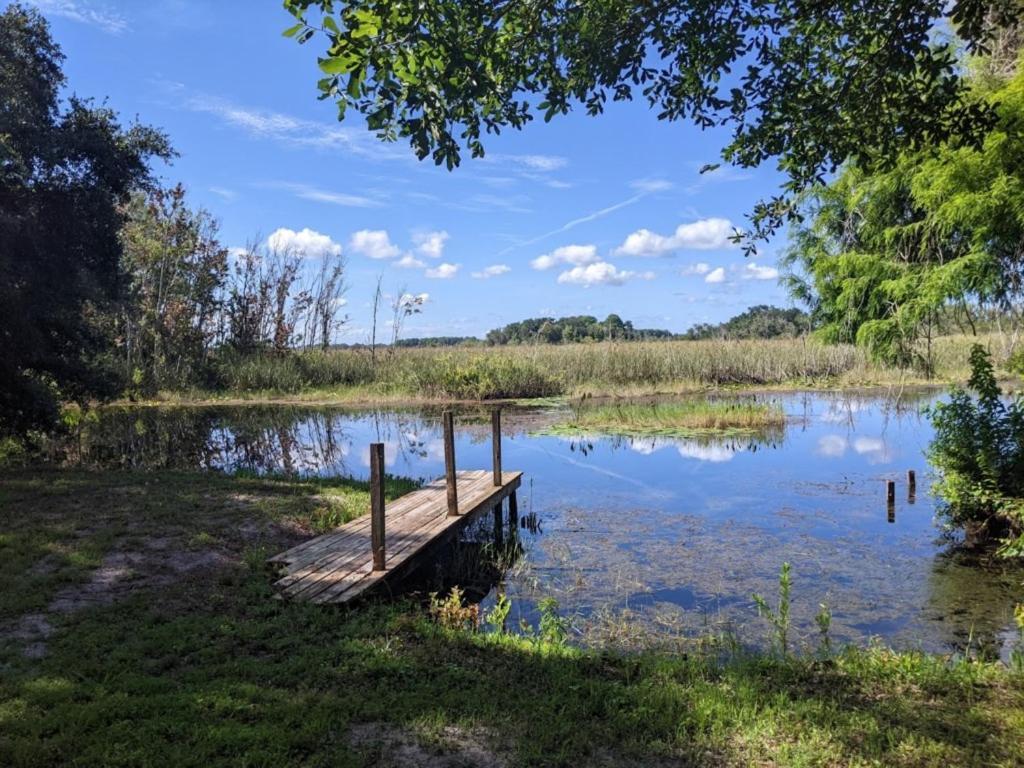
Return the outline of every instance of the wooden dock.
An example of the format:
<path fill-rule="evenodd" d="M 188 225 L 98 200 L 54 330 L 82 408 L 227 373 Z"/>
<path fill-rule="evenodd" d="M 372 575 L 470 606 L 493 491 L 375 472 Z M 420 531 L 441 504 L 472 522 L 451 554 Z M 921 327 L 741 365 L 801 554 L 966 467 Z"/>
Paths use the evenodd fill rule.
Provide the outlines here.
<path fill-rule="evenodd" d="M 323 603 L 345 603 L 401 578 L 429 560 L 437 544 L 451 538 L 482 511 L 494 511 L 497 525 L 501 523 L 501 504 L 508 499 L 510 525 L 515 525 L 518 514 L 516 492 L 521 482 L 522 472 L 503 472 L 501 468 L 500 412 L 494 411 L 492 418 L 493 466 L 491 470 L 456 471 L 455 465 L 453 416 L 448 411 L 443 416 L 446 475 L 386 506 L 383 493 L 384 463 L 383 443 L 371 443 L 371 509 L 369 514 L 270 558 L 270 564 L 285 571 L 275 585 L 283 598 Z"/>

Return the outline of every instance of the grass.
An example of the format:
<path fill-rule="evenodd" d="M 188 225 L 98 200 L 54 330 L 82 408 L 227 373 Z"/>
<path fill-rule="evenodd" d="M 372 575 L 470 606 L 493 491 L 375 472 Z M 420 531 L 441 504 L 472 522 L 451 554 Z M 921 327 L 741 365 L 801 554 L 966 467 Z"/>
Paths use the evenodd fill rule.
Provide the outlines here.
<path fill-rule="evenodd" d="M 379 351 L 375 362 L 367 350 L 350 349 L 247 356 L 225 355 L 216 360 L 210 386 L 196 391 L 163 393 L 160 399 L 185 401 L 286 399 L 385 403 L 422 401 L 542 398 L 581 395 L 676 393 L 726 387 L 823 387 L 898 386 L 928 382 L 922 375 L 870 362 L 862 350 L 848 345 L 824 345 L 804 338 L 766 341 L 692 341 L 550 345 L 485 348 L 404 348 Z M 938 382 L 951 382 L 967 378 L 967 356 L 973 337 L 941 337 L 933 343 Z M 998 355 L 1000 347 L 993 338 L 986 340 Z"/>
<path fill-rule="evenodd" d="M 785 423 L 785 415 L 781 407 L 776 404 L 747 401 L 686 400 L 666 403 L 621 403 L 578 407 L 570 420 L 556 425 L 549 430 L 552 434 L 593 434 L 690 437 L 717 434 L 741 435 L 782 428 Z"/>
<path fill-rule="evenodd" d="M 494 755 L 512 766 L 771 765 L 1020 765 L 1024 760 L 1024 684 L 999 665 L 872 648 L 846 650 L 824 660 L 753 654 L 595 652 L 528 638 L 439 627 L 417 604 L 393 602 L 340 610 L 276 601 L 262 564 L 267 554 L 313 526 L 313 514 L 325 493 L 358 497 L 364 490 L 341 480 L 315 481 L 192 473 L 83 472 L 23 468 L 0 473 L 0 627 L 8 628 L 26 613 L 49 611 L 54 628 L 41 658 L 25 658 L 10 634 L 0 634 L 0 762 L 4 766 L 220 766 L 352 766 L 390 764 L 389 739 L 408 738 L 414 765 L 474 764 Z M 107 603 L 96 598 L 72 612 L 50 611 L 55 596 L 92 582 L 97 569 L 117 552 L 151 553 L 153 565 Z M 212 554 L 206 566 L 159 579 L 161 557 Z"/>

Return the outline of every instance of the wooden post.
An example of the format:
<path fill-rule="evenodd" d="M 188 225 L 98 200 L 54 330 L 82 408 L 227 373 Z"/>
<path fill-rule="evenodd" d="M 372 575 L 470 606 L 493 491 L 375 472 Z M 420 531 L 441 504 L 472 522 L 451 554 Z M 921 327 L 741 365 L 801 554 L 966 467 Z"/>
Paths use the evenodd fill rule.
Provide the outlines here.
<path fill-rule="evenodd" d="M 916 495 L 916 473 L 913 469 L 907 471 L 908 493 L 908 499 L 909 503 L 914 503 Z"/>
<path fill-rule="evenodd" d="M 501 548 L 504 541 L 502 511 L 502 504 L 498 503 L 493 507 L 494 530 L 494 543 L 497 548 Z"/>
<path fill-rule="evenodd" d="M 887 481 L 887 519 L 889 523 L 895 523 L 895 497 L 896 499 L 895 483 L 894 479 Z"/>
<path fill-rule="evenodd" d="M 370 447 L 370 463 L 371 467 L 370 480 L 371 512 L 371 544 L 373 559 L 373 570 L 378 571 L 385 570 L 385 507 L 384 484 L 384 443 L 372 443 Z"/>
<path fill-rule="evenodd" d="M 512 491 L 509 496 L 509 522 L 510 528 L 515 529 L 518 524 L 518 512 L 516 492 Z"/>
<path fill-rule="evenodd" d="M 493 475 L 493 483 L 496 487 L 502 485 L 501 439 L 501 414 L 499 409 L 495 409 L 491 414 L 492 428 L 492 453 Z"/>
<path fill-rule="evenodd" d="M 458 514 L 458 504 L 456 480 L 455 452 L 454 443 L 454 426 L 453 415 L 451 411 L 444 411 L 443 416 L 443 433 L 446 474 L 446 481 L 448 516 L 454 516 Z"/>

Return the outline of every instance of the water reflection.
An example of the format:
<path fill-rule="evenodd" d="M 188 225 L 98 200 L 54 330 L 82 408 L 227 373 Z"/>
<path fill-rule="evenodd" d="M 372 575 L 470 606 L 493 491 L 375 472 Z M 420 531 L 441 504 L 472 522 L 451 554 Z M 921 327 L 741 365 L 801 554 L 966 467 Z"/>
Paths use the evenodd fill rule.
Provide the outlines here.
<path fill-rule="evenodd" d="M 983 567 L 951 555 L 935 524 L 925 453 L 932 429 L 920 410 L 937 395 L 915 392 L 898 399 L 813 393 L 774 396 L 787 412 L 786 430 L 745 438 L 592 437 L 571 439 L 542 434 L 567 415 L 555 409 L 505 409 L 504 465 L 525 472 L 517 526 L 504 519 L 499 543 L 493 520 L 485 519 L 465 537 L 442 568 L 427 574 L 423 588 L 444 588 L 453 578 L 476 594 L 494 596 L 499 584 L 513 598 L 513 620 L 528 616 L 541 596 L 556 594 L 566 612 L 599 635 L 605 618 L 628 615 L 632 624 L 661 628 L 666 620 L 688 632 L 729 625 L 747 642 L 764 641 L 765 629 L 755 614 L 750 594 L 774 595 L 780 563 L 794 564 L 794 628 L 811 637 L 819 602 L 831 606 L 835 640 L 864 642 L 873 635 L 897 646 L 943 650 L 972 648 L 1007 654 L 1014 602 L 1022 597 L 1020 569 L 1004 564 Z M 384 442 L 388 472 L 415 478 L 441 477 L 444 465 L 437 411 L 358 412 L 310 407 L 111 409 L 68 445 L 53 448 L 54 460 L 100 466 L 368 476 L 368 443 Z M 485 468 L 491 464 L 487 410 L 473 409 L 460 415 L 456 449 L 460 468 Z M 897 496 L 890 519 L 885 496 L 885 481 L 897 481 Z M 906 470 L 916 471 L 916 495 L 910 499 Z"/>

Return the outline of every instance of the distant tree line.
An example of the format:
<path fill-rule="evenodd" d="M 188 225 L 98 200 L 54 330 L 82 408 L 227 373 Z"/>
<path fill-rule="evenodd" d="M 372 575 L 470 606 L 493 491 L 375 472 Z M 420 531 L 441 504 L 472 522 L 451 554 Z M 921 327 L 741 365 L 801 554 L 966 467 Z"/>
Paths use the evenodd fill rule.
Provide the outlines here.
<path fill-rule="evenodd" d="M 398 347 L 417 348 L 415 347 L 426 348 L 448 347 L 459 346 L 477 346 L 483 344 L 479 338 L 470 336 L 441 336 L 439 337 L 426 337 L 418 338 L 400 339 L 396 342 Z"/>
<path fill-rule="evenodd" d="M 724 322 L 717 324 L 702 323 L 692 326 L 682 337 L 689 340 L 720 339 L 756 339 L 789 338 L 803 335 L 812 329 L 810 316 L 805 312 L 797 308 L 786 309 L 765 305 L 756 305 Z"/>
<path fill-rule="evenodd" d="M 630 321 L 623 321 L 618 314 L 609 314 L 603 321 L 589 315 L 558 318 L 545 317 L 527 319 L 487 332 L 485 340 L 488 345 L 497 346 L 509 344 L 544 343 L 551 344 L 618 340 L 632 341 L 673 338 L 672 332 L 659 329 L 636 329 Z"/>

